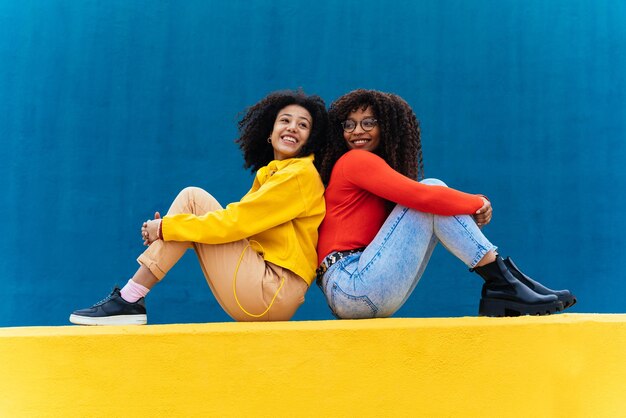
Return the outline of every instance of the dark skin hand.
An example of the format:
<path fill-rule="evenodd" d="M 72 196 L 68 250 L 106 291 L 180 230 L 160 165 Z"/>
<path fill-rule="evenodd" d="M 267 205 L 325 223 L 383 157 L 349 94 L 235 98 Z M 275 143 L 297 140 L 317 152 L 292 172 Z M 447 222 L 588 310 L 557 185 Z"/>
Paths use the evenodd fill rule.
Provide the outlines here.
<path fill-rule="evenodd" d="M 143 240 L 143 245 L 148 246 L 159 238 L 158 233 L 161 221 L 161 217 L 159 212 L 155 212 L 153 220 L 149 220 L 145 221 L 142 225 L 141 231 L 141 235 Z"/>
<path fill-rule="evenodd" d="M 491 204 L 486 198 L 482 197 L 483 201 L 483 205 L 473 216 L 474 219 L 478 226 L 481 227 L 487 225 L 491 221 L 493 212 Z"/>

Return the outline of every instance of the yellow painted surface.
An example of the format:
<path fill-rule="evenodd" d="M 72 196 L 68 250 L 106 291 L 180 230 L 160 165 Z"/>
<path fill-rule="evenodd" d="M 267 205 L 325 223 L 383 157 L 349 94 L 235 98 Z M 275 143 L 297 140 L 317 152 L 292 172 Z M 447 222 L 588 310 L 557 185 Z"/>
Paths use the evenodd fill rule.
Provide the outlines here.
<path fill-rule="evenodd" d="M 33 327 L 0 329 L 0 417 L 243 417 L 247 416 L 284 417 L 310 416 L 323 417 L 626 417 L 626 315 L 568 314 L 545 317 L 393 319 L 267 323 L 234 323 L 159 325 L 139 327 Z"/>

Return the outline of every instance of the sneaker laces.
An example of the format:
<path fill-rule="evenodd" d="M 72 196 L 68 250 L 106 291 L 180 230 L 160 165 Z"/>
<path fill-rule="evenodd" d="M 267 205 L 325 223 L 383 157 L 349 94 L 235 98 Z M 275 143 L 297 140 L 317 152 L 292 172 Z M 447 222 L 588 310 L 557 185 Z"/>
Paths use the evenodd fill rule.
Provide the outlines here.
<path fill-rule="evenodd" d="M 111 292 L 111 293 L 102 300 L 93 305 L 92 307 L 96 307 L 105 303 L 112 299 L 112 297 L 116 294 L 116 290 L 118 290 L 120 289 L 116 286 Z"/>

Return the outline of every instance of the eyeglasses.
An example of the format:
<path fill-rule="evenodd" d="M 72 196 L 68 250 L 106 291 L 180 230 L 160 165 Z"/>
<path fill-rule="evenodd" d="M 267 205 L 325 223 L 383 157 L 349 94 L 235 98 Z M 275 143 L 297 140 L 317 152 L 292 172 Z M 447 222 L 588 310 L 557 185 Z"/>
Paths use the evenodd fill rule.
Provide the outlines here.
<path fill-rule="evenodd" d="M 370 131 L 377 126 L 377 119 L 373 118 L 366 118 L 357 123 L 357 122 L 351 119 L 348 119 L 342 122 L 341 125 L 344 131 L 348 133 L 353 132 L 356 128 L 359 123 L 364 132 Z"/>

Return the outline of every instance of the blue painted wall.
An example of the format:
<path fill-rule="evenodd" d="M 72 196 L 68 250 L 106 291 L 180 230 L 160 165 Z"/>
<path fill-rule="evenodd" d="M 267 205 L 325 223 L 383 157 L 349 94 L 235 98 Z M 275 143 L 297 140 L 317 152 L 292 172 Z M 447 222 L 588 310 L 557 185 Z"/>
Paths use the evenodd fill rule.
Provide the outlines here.
<path fill-rule="evenodd" d="M 179 189 L 189 184 L 204 187 L 224 203 L 239 199 L 252 182 L 234 143 L 237 114 L 272 90 L 301 87 L 330 101 L 359 86 L 398 93 L 407 99 L 421 120 L 427 176 L 442 178 L 453 187 L 490 196 L 496 215 L 485 233 L 529 272 L 552 287 L 571 287 L 581 299 L 574 312 L 626 312 L 626 295 L 623 215 L 626 204 L 626 3 L 607 0 L 460 1 L 206 1 L 113 0 L 109 1 L 0 0 L 0 326 L 66 324 L 69 313 L 103 298 L 114 283 L 124 284 L 136 268 L 135 257 L 143 250 L 138 232 L 142 221 L 158 210 L 164 212 Z M 415 293 L 397 316 L 475 315 L 482 282 L 443 249 L 438 249 Z M 191 251 L 148 298 L 151 323 L 228 321 L 213 298 Z M 316 287 L 294 319 L 323 319 L 331 317 Z"/>

